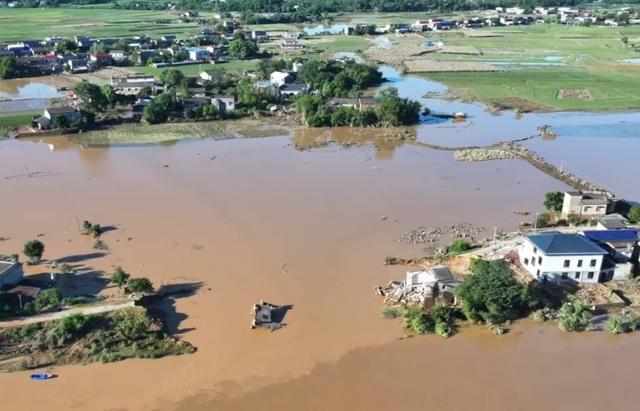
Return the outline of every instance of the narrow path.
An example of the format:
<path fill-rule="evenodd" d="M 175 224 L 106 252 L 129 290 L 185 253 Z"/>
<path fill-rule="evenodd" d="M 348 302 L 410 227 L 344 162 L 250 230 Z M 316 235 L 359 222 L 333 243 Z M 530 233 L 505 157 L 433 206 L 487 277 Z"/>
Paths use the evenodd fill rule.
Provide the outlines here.
<path fill-rule="evenodd" d="M 26 317 L 0 322 L 0 329 L 20 326 L 58 320 L 64 317 L 74 314 L 93 315 L 134 307 L 136 301 L 126 301 L 122 302 L 102 305 L 80 306 L 60 311 Z"/>

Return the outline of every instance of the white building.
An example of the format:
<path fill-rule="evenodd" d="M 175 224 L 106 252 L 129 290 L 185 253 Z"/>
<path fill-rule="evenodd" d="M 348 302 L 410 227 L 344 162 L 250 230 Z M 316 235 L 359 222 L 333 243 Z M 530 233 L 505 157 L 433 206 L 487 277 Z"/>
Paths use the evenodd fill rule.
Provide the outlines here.
<path fill-rule="evenodd" d="M 219 112 L 223 112 L 221 113 L 232 111 L 235 109 L 235 96 L 215 96 L 211 98 L 211 104 L 215 106 Z"/>
<path fill-rule="evenodd" d="M 562 209 L 562 216 L 565 218 L 572 214 L 582 217 L 584 219 L 594 217 L 602 216 L 607 214 L 612 204 L 610 200 L 605 194 L 597 193 L 589 193 L 577 191 L 572 191 L 570 192 L 565 192 Z"/>
<path fill-rule="evenodd" d="M 292 81 L 294 79 L 293 78 L 290 73 L 286 72 L 276 71 L 271 73 L 270 78 L 271 82 L 277 86 L 281 86 Z"/>
<path fill-rule="evenodd" d="M 194 47 L 190 48 L 186 48 L 185 50 L 188 54 L 189 56 L 189 60 L 194 61 L 205 61 L 209 59 L 209 52 L 206 50 L 199 48 Z"/>
<path fill-rule="evenodd" d="M 528 273 L 538 280 L 545 279 L 555 281 L 565 279 L 570 279 L 579 283 L 595 283 L 610 276 L 615 268 L 609 265 L 603 266 L 604 257 L 609 253 L 583 235 L 551 232 L 541 234 L 526 236 L 518 250 L 520 263 Z"/>

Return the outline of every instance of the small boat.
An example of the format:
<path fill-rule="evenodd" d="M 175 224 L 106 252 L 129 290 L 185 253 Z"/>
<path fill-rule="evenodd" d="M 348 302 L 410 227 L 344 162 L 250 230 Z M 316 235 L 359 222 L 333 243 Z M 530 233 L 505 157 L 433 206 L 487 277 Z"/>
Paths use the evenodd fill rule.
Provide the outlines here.
<path fill-rule="evenodd" d="M 34 373 L 36 374 L 31 374 L 30 377 L 33 380 L 45 380 L 52 379 L 56 377 L 54 374 L 44 373 Z"/>
<path fill-rule="evenodd" d="M 453 117 L 456 118 L 466 118 L 467 116 L 468 115 L 464 112 L 455 112 L 454 114 L 453 112 Z"/>

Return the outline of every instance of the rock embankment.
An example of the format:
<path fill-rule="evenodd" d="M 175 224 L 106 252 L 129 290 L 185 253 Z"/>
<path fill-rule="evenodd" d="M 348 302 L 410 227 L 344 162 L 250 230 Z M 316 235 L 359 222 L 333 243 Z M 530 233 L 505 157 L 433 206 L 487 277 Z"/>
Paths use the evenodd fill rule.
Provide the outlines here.
<path fill-rule="evenodd" d="M 440 242 L 444 238 L 471 238 L 486 230 L 485 228 L 463 223 L 452 226 L 445 227 L 435 226 L 421 226 L 409 231 L 405 232 L 397 241 L 401 243 L 414 245 L 419 244 Z"/>
<path fill-rule="evenodd" d="M 613 193 L 584 179 L 578 177 L 571 173 L 561 169 L 545 160 L 542 156 L 516 143 L 501 143 L 499 147 L 510 152 L 527 161 L 535 167 L 547 174 L 566 183 L 570 186 L 578 190 L 592 192 L 598 192 L 613 197 Z"/>
<path fill-rule="evenodd" d="M 508 150 L 498 149 L 470 148 L 472 149 L 462 149 L 454 152 L 454 158 L 459 161 L 475 162 L 476 161 L 505 160 L 512 159 L 519 159 L 520 157 Z"/>

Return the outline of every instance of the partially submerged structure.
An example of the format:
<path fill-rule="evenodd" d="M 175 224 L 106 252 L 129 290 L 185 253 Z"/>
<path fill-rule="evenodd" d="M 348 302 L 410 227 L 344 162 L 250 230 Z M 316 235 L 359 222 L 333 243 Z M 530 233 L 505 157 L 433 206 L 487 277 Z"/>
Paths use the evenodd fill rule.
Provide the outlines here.
<path fill-rule="evenodd" d="M 24 277 L 22 269 L 22 265 L 18 261 L 10 259 L 0 259 L 0 290 L 4 287 L 14 285 L 22 281 Z"/>
<path fill-rule="evenodd" d="M 425 308 L 430 308 L 438 303 L 455 304 L 455 299 L 454 290 L 460 283 L 453 275 L 449 268 L 443 265 L 439 265 L 420 271 L 407 271 L 405 280 L 400 282 L 396 281 L 390 282 L 385 288 L 381 287 L 375 288 L 378 294 L 385 297 L 384 302 L 388 305 L 394 305 L 407 304 L 412 305 L 417 304 Z"/>
<path fill-rule="evenodd" d="M 594 217 L 604 216 L 610 212 L 613 203 L 607 194 L 591 192 L 592 193 L 577 191 L 564 192 L 564 197 L 562 209 L 562 216 L 565 218 L 571 215 L 576 215 L 584 219 Z"/>
<path fill-rule="evenodd" d="M 282 323 L 287 310 L 291 308 L 291 306 L 280 306 L 271 304 L 261 300 L 258 304 L 254 304 L 251 310 L 251 330 L 259 327 L 271 329 L 272 331 L 281 328 L 287 324 Z"/>

